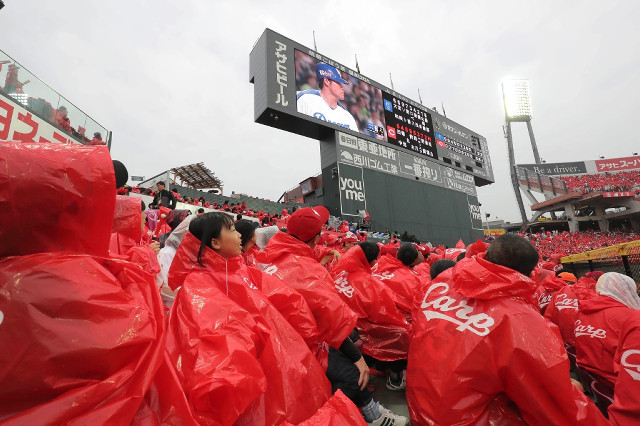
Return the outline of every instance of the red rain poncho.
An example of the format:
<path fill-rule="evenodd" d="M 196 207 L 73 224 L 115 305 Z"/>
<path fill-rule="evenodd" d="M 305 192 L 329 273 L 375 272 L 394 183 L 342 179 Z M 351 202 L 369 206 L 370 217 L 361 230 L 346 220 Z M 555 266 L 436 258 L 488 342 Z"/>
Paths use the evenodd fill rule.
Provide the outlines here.
<path fill-rule="evenodd" d="M 333 280 L 329 274 L 313 257 L 313 252 L 309 246 L 289 235 L 283 232 L 278 232 L 269 242 L 265 250 L 266 255 L 270 264 L 264 269 L 266 273 L 276 276 L 304 297 L 316 320 L 320 334 L 320 339 L 337 349 L 353 330 L 356 325 L 357 317 L 335 291 Z"/>
<path fill-rule="evenodd" d="M 541 317 L 532 300 L 535 285 L 530 279 L 515 271 L 486 261 L 480 257 L 462 260 L 453 268 L 452 279 L 446 282 L 436 278 L 423 296 L 417 298 L 413 313 L 413 325 L 414 335 L 411 342 L 407 374 L 407 398 L 412 424 L 570 424 L 607 424 L 592 401 L 570 383 L 569 364 L 558 330 Z"/>
<path fill-rule="evenodd" d="M 361 412 L 341 390 L 337 390 L 336 392 L 315 415 L 295 426 L 360 426 L 366 426 L 367 424 L 364 420 Z M 284 422 L 279 426 L 294 426 L 290 423 Z"/>
<path fill-rule="evenodd" d="M 552 274 L 545 278 L 536 289 L 533 297 L 536 300 L 537 306 L 541 314 L 544 314 L 554 294 L 562 288 L 566 286 L 566 282 Z"/>
<path fill-rule="evenodd" d="M 378 261 L 376 265 L 372 268 L 372 272 L 375 277 L 381 281 L 397 295 L 398 306 L 406 313 L 410 313 L 413 301 L 420 288 L 421 284 L 425 279 L 421 278 L 419 274 L 411 268 L 405 265 L 395 257 L 390 255 L 383 255 Z"/>
<path fill-rule="evenodd" d="M 0 249 L 0 311 L 3 317 L 0 328 L 0 339 L 3 349 L 0 361 L 0 421 L 4 424 L 83 424 L 174 423 L 193 424 L 183 393 L 164 362 L 164 315 L 158 292 L 150 275 L 133 263 L 107 258 L 110 232 L 115 204 L 115 181 L 112 164 L 107 148 L 49 144 L 44 145 L 0 143 L 0 199 L 2 223 L 12 225 L 0 227 L 1 241 L 11 241 Z M 47 209 L 32 209 L 32 199 L 24 194 L 36 194 Z"/>
<path fill-rule="evenodd" d="M 623 426 L 639 424 L 640 401 L 638 397 L 640 390 L 640 312 L 636 310 L 631 313 L 621 330 L 619 343 L 614 360 L 614 368 L 617 378 L 615 385 L 614 403 L 608 408 L 609 419 L 612 424 Z"/>
<path fill-rule="evenodd" d="M 142 240 L 141 211 L 141 203 L 139 197 L 122 196 L 118 195 L 116 198 L 116 207 L 114 215 L 110 245 L 110 255 L 128 260 L 139 265 L 146 271 L 155 277 L 161 270 L 156 253 Z"/>
<path fill-rule="evenodd" d="M 575 322 L 577 318 L 578 310 L 578 300 L 583 300 L 596 297 L 595 288 L 595 281 L 584 277 L 578 280 L 575 285 L 567 285 L 556 292 L 544 313 L 544 317 L 557 325 L 561 334 L 563 341 L 575 349 Z"/>
<path fill-rule="evenodd" d="M 616 383 L 616 375 L 614 371 L 613 361 L 617 348 L 621 330 L 623 325 L 634 310 L 607 296 L 597 295 L 593 299 L 580 300 L 577 317 L 574 327 L 575 334 L 576 360 L 577 365 L 593 374 L 611 387 Z"/>
<path fill-rule="evenodd" d="M 259 290 L 264 274 L 245 265 L 241 256 L 226 260 L 208 247 L 202 254 L 203 267 L 197 263 L 197 255 L 201 242 L 188 232 L 179 247 L 169 273 L 169 287 L 181 286 L 170 312 L 167 348 L 189 401 L 199 421 L 205 424 L 230 424 L 235 423 L 277 425 L 284 421 L 298 423 L 312 416 L 331 396 L 331 387 L 323 369 L 300 336 Z"/>
<path fill-rule="evenodd" d="M 363 343 L 361 351 L 366 354 L 383 361 L 392 361 L 407 358 L 409 341 L 408 336 L 409 325 L 395 303 L 396 296 L 393 292 L 371 274 L 371 268 L 361 247 L 355 245 L 337 263 L 333 271 L 336 289 L 342 298 L 358 316 L 357 326 Z"/>

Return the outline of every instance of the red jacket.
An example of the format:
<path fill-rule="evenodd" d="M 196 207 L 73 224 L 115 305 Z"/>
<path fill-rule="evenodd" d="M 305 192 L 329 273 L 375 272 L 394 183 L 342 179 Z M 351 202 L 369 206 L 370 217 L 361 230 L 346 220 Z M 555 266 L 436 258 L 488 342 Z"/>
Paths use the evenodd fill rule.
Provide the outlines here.
<path fill-rule="evenodd" d="M 201 242 L 188 232 L 179 247 L 169 273 L 169 284 L 172 288 L 181 285 L 170 313 L 167 348 L 190 403 L 199 420 L 205 424 L 244 422 L 251 424 L 277 425 L 284 421 L 298 423 L 312 416 L 331 396 L 331 387 L 322 368 L 301 337 L 259 290 L 264 273 L 244 265 L 241 255 L 227 260 L 208 248 L 202 254 L 203 267 L 197 263 L 197 255 Z"/>
<path fill-rule="evenodd" d="M 614 402 L 608 409 L 609 419 L 612 424 L 623 426 L 640 424 L 640 400 L 638 396 L 640 392 L 640 312 L 633 310 L 630 314 L 630 318 L 626 321 L 621 330 L 619 343 L 614 360 L 614 368 L 617 378 L 615 385 Z"/>
<path fill-rule="evenodd" d="M 370 266 L 361 247 L 355 245 L 337 263 L 332 274 L 335 281 L 335 288 L 342 298 L 358 316 L 357 326 L 363 343 L 362 352 L 380 360 L 391 361 L 407 358 L 409 341 L 408 332 L 410 327 L 405 318 L 396 305 L 394 293 L 381 282 L 372 275 Z"/>
<path fill-rule="evenodd" d="M 420 287 L 423 280 L 417 272 L 403 264 L 400 260 L 390 255 L 384 255 L 377 262 L 372 271 L 374 276 L 380 280 L 396 294 L 398 305 L 404 312 L 411 312 L 413 301 Z"/>
<path fill-rule="evenodd" d="M 613 362 L 617 348 L 622 326 L 628 317 L 634 310 L 608 296 L 598 295 L 594 298 L 587 300 L 580 300 L 575 328 L 576 352 L 576 364 L 592 373 L 613 388 L 616 381 Z"/>
<path fill-rule="evenodd" d="M 356 326 L 357 316 L 341 299 L 335 290 L 333 280 L 329 274 L 313 257 L 313 252 L 310 247 L 293 237 L 283 232 L 279 232 L 270 239 L 265 251 L 269 264 L 264 271 L 279 278 L 303 296 L 314 315 L 320 332 L 321 340 L 338 349 Z"/>
<path fill-rule="evenodd" d="M 406 392 L 412 424 L 560 424 L 607 424 L 592 401 L 570 383 L 568 359 L 558 331 L 540 316 L 532 298 L 536 285 L 529 278 L 511 269 L 487 262 L 480 256 L 462 260 L 453 268 L 451 280 L 435 279 L 425 293 L 415 300 L 413 315 L 413 330 L 408 363 Z"/>
<path fill-rule="evenodd" d="M 564 342 L 575 348 L 575 334 L 574 330 L 578 312 L 578 300 L 594 298 L 597 294 L 595 292 L 595 281 L 584 277 L 579 279 L 575 285 L 566 285 L 554 294 L 544 313 L 544 317 L 557 325 L 559 329 Z"/>
<path fill-rule="evenodd" d="M 537 306 L 542 315 L 544 314 L 552 298 L 555 293 L 566 285 L 565 281 L 559 278 L 555 277 L 555 275 L 551 274 L 544 279 L 536 289 L 534 296 L 537 303 Z"/>

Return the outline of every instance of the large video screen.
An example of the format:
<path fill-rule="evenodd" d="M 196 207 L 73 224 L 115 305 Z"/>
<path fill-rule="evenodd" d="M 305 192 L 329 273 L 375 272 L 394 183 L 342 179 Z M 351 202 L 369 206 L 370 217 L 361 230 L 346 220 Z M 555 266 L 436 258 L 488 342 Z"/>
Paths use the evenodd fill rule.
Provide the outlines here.
<path fill-rule="evenodd" d="M 382 94 L 381 90 L 355 77 L 342 72 L 338 69 L 298 50 L 295 50 L 296 102 L 298 112 L 383 141 L 387 140 L 385 126 Z"/>
<path fill-rule="evenodd" d="M 314 138 L 325 138 L 327 129 L 337 129 L 358 135 L 363 141 L 367 139 L 398 148 L 402 151 L 422 157 L 475 176 L 478 186 L 493 182 L 493 174 L 486 138 L 462 126 L 433 109 L 428 108 L 370 79 L 366 76 L 298 43 L 267 29 L 254 47 L 250 56 L 250 80 L 255 84 L 254 109 L 257 122 Z"/>

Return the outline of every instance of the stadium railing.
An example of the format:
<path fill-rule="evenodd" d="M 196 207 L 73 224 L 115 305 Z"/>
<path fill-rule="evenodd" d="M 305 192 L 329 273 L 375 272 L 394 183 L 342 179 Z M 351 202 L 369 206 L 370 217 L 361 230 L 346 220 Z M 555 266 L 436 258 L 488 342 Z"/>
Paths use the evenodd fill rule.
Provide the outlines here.
<path fill-rule="evenodd" d="M 581 276 L 590 271 L 616 272 L 624 274 L 633 278 L 636 283 L 640 283 L 640 240 L 630 242 L 602 248 L 568 256 L 562 258 L 561 261 L 564 268 L 571 271 L 577 276 Z"/>

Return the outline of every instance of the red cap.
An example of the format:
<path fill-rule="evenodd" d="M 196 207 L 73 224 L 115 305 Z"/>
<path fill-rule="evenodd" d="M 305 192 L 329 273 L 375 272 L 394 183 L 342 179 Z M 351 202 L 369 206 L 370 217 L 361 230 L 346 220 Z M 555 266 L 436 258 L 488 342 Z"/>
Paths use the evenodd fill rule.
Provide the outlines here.
<path fill-rule="evenodd" d="M 314 237 L 319 234 L 324 224 L 328 219 L 330 215 L 328 209 L 323 206 L 317 206 L 312 208 L 310 207 L 300 209 L 295 211 L 289 218 L 287 225 L 287 230 L 289 234 L 296 237 L 304 242 L 310 241 Z"/>
<path fill-rule="evenodd" d="M 357 243 L 358 241 L 358 239 L 356 235 L 352 232 L 348 232 L 343 236 L 342 241 L 342 242 L 347 243 L 352 243 L 350 242 Z"/>

